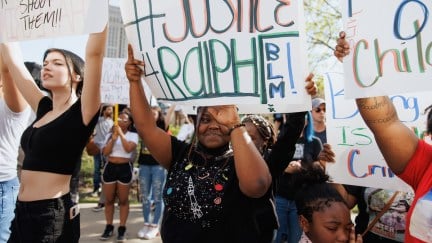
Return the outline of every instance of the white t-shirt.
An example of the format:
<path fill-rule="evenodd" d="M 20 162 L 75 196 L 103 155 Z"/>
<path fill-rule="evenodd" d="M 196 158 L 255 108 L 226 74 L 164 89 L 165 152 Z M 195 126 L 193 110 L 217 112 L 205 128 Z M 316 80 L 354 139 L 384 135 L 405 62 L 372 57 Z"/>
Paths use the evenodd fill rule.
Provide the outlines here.
<path fill-rule="evenodd" d="M 109 156 L 115 157 L 126 158 L 132 158 L 133 154 L 134 154 L 133 151 L 129 153 L 124 150 L 120 137 L 119 137 L 115 142 L 113 146 L 111 154 Z M 127 141 L 133 142 L 137 144 L 138 144 L 138 135 L 137 133 L 128 131 L 125 135 Z M 105 143 L 106 144 L 111 137 L 111 135 L 113 134 L 109 133 L 106 138 Z"/>
<path fill-rule="evenodd" d="M 181 127 L 176 137 L 177 137 L 178 140 L 183 141 L 190 143 L 194 132 L 194 125 L 190 123 L 184 123 Z"/>
<path fill-rule="evenodd" d="M 17 176 L 17 170 L 18 150 L 22 133 L 27 128 L 29 119 L 31 114 L 31 109 L 29 105 L 24 111 L 17 113 L 10 110 L 3 99 L 0 99 L 0 181 L 7 181 L 12 179 Z"/>

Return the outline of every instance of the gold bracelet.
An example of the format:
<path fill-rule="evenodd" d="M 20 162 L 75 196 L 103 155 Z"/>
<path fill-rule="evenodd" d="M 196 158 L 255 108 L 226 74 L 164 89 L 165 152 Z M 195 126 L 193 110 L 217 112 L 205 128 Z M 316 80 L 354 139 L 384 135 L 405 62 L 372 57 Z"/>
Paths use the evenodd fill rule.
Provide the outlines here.
<path fill-rule="evenodd" d="M 231 132 L 235 129 L 241 127 L 245 127 L 245 124 L 243 123 L 239 123 L 235 125 L 229 129 L 228 134 L 229 135 L 231 135 Z"/>

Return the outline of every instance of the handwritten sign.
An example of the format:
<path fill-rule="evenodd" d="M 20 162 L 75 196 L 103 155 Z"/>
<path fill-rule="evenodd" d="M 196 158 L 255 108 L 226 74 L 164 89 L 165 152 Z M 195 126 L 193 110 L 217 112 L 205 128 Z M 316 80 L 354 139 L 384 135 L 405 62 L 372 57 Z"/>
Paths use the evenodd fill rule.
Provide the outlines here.
<path fill-rule="evenodd" d="M 379 1 L 369 0 L 350 0 L 342 1 L 344 26 L 351 49 L 351 54 L 344 59 L 346 90 L 346 97 L 350 98 L 397 94 L 407 92 L 432 90 L 432 82 L 430 82 L 432 75 L 432 23 L 430 18 L 432 9 L 432 1 L 414 1 L 410 0 L 402 1 L 383 0 Z"/>
<path fill-rule="evenodd" d="M 307 75 L 306 45 L 304 40 L 303 1 L 276 0 L 260 1 L 241 0 L 237 1 L 188 1 L 156 0 L 143 1 L 121 1 L 120 6 L 127 36 L 134 48 L 135 57 L 145 61 L 146 80 L 157 100 L 184 105 L 209 105 L 238 104 L 253 105 L 254 113 L 284 112 L 310 109 L 310 97 L 305 93 L 304 82 Z"/>
<path fill-rule="evenodd" d="M 23 1 L 11 0 L 0 0 L 0 22 L 2 26 L 0 29 L 0 42 L 6 42 L 46 38 L 53 37 L 71 35 L 78 35 L 101 32 L 106 24 L 108 19 L 108 1 L 104 0 L 76 0 L 72 1 L 68 0 L 27 0 Z"/>
<path fill-rule="evenodd" d="M 332 147 L 336 154 L 336 163 L 327 163 L 328 172 L 335 181 L 344 184 L 359 185 L 370 187 L 404 191 L 412 191 L 411 187 L 396 176 L 388 167 L 375 141 L 374 136 L 367 126 L 363 121 L 357 108 L 354 99 L 345 99 L 345 94 L 343 77 L 343 73 L 327 73 L 325 83 L 327 117 L 327 134 L 328 142 Z M 426 118 L 424 111 L 432 102 L 432 98 L 429 93 L 421 92 L 407 94 L 391 95 L 390 97 L 394 104 L 397 110 L 399 118 L 416 133 L 419 138 L 424 138 L 423 135 L 425 130 Z"/>
<path fill-rule="evenodd" d="M 103 63 L 102 75 L 101 90 L 101 99 L 102 103 L 120 104 L 124 104 L 129 105 L 130 101 L 129 96 L 129 82 L 127 78 L 125 73 L 124 66 L 127 60 L 123 58 L 104 58 Z M 144 91 L 150 104 L 156 104 L 155 98 L 152 99 L 152 94 L 150 89 L 147 84 L 143 81 Z"/>

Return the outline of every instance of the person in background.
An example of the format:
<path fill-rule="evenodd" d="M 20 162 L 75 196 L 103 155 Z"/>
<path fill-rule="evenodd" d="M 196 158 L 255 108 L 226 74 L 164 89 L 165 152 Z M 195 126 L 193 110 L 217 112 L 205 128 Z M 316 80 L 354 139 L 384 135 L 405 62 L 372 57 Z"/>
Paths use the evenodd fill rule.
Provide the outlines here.
<path fill-rule="evenodd" d="M 298 220 L 297 211 L 294 199 L 299 187 L 298 182 L 301 171 L 310 169 L 316 161 L 319 161 L 319 155 L 323 148 L 320 139 L 314 136 L 314 132 L 312 118 L 310 112 L 306 112 L 303 118 L 305 121 L 305 125 L 300 136 L 296 142 L 294 155 L 286 161 L 291 161 L 285 168 L 282 175 L 280 175 L 280 180 L 276 194 L 276 210 L 280 225 L 276 235 L 275 242 L 278 243 L 284 242 L 293 243 L 298 242 L 302 234 L 302 232 Z"/>
<path fill-rule="evenodd" d="M 105 193 L 102 191 L 104 187 L 101 187 L 101 170 L 105 162 L 105 158 L 102 153 L 102 151 L 106 137 L 111 131 L 113 124 L 114 126 L 113 115 L 113 104 L 104 104 L 101 109 L 97 124 L 95 128 L 94 137 L 94 141 L 99 149 L 99 153 L 93 156 L 94 162 L 93 187 L 92 196 L 99 196 L 98 204 L 92 209 L 95 213 L 103 210 L 105 203 Z"/>
<path fill-rule="evenodd" d="M 328 177 L 320 165 L 316 163 L 310 169 L 301 171 L 298 194 L 294 197 L 297 210 L 299 223 L 303 232 L 298 243 L 331 243 L 338 242 L 361 243 L 362 239 L 361 235 L 355 235 L 354 225 L 351 220 L 350 211 L 344 200 L 336 189 L 328 182 Z"/>
<path fill-rule="evenodd" d="M 4 43 L 0 44 L 3 60 L 21 93 L 36 114 L 36 119 L 24 132 L 21 139 L 21 146 L 25 153 L 21 175 L 21 185 L 15 211 L 15 216 L 11 226 L 12 231 L 9 242 L 78 242 L 80 236 L 79 213 L 77 206 L 72 203 L 70 192 L 70 184 L 71 176 L 78 163 L 80 163 L 83 150 L 96 125 L 98 113 L 100 106 L 100 84 L 107 29 L 106 26 L 103 32 L 90 34 L 88 38 L 85 55 L 86 65 L 82 59 L 74 53 L 61 49 L 48 49 L 43 56 L 43 68 L 41 72 L 42 86 L 51 91 L 52 97 L 46 96 L 37 86 L 24 64 L 21 51 L 18 43 Z"/>
<path fill-rule="evenodd" d="M 380 97 L 357 98 L 355 102 L 364 121 L 374 135 L 375 139 L 382 154 L 387 164 L 394 173 L 414 189 L 414 198 L 405 219 L 405 242 L 432 242 L 432 166 L 432 146 L 428 144 L 423 140 L 418 138 L 416 134 L 399 119 L 394 105 L 388 96 L 378 96 Z M 348 42 L 345 38 L 345 32 L 341 32 L 338 39 L 334 54 L 340 61 L 351 51 Z M 432 114 L 430 109 L 427 115 L 427 132 L 432 133 Z"/>
<path fill-rule="evenodd" d="M 101 169 L 103 165 L 103 159 L 102 150 L 107 134 L 110 133 L 112 128 L 114 124 L 113 117 L 113 105 L 109 104 L 104 104 L 101 109 L 100 116 L 96 125 L 93 139 L 95 143 L 100 149 L 100 153 L 93 156 L 94 160 L 93 188 L 93 194 L 98 194 L 101 184 Z"/>
<path fill-rule="evenodd" d="M 324 99 L 320 98 L 316 98 L 312 99 L 312 112 L 311 112 L 313 120 L 314 135 L 320 139 L 322 144 L 326 144 L 327 142 L 326 129 L 326 104 Z"/>
<path fill-rule="evenodd" d="M 14 211 L 17 197 L 20 185 L 17 171 L 19 142 L 22 134 L 27 126 L 31 113 L 30 107 L 16 86 L 7 66 L 4 65 L 1 50 L 0 53 L 0 210 L 0 242 L 7 242 L 11 233 L 10 229 L 11 223 L 14 217 Z"/>
<path fill-rule="evenodd" d="M 118 228 L 117 242 L 121 242 L 125 241 L 126 223 L 129 212 L 129 197 L 130 185 L 132 181 L 133 165 L 132 157 L 138 143 L 138 134 L 134 132 L 130 132 L 133 126 L 133 120 L 131 114 L 123 112 L 118 115 L 118 124 L 114 124 L 112 128 L 112 132 L 107 135 L 103 149 L 103 154 L 107 159 L 107 163 L 104 165 L 102 178 L 103 184 L 103 189 L 105 196 L 105 210 L 106 226 L 99 240 L 107 240 L 112 236 L 114 231 L 113 220 L 115 210 L 114 205 L 116 197 L 117 195 L 120 212 L 120 224 Z"/>
<path fill-rule="evenodd" d="M 189 115 L 184 114 L 185 118 L 185 122 L 181 125 L 178 133 L 176 136 L 178 140 L 183 141 L 190 143 L 192 141 L 195 130 L 196 119 L 196 115 L 192 115 L 188 114 Z"/>
<path fill-rule="evenodd" d="M 153 158 L 144 141 L 141 141 L 141 147 L 139 157 L 138 156 L 139 170 L 140 195 L 142 202 L 142 210 L 144 221 L 144 227 L 137 233 L 139 238 L 152 239 L 156 237 L 159 233 L 159 225 L 163 210 L 162 193 L 165 182 L 166 174 L 166 170 Z M 171 105 L 168 109 L 167 113 L 165 116 L 159 106 L 152 106 L 151 111 L 152 109 L 153 118 L 156 122 L 158 128 L 168 132 L 171 118 L 175 109 L 175 105 Z M 154 211 L 152 219 L 150 220 L 152 204 L 154 207 Z"/>

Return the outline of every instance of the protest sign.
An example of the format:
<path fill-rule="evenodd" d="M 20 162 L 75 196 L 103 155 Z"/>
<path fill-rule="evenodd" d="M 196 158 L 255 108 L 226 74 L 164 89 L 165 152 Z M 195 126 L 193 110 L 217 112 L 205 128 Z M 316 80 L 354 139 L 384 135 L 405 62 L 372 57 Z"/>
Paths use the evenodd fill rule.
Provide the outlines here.
<path fill-rule="evenodd" d="M 286 112 L 305 110 L 310 109 L 310 98 L 304 89 L 307 72 L 306 47 L 304 39 L 303 2 L 274 0 L 262 1 L 181 1 L 161 0 L 137 1 L 120 1 L 123 21 L 128 39 L 133 44 L 135 57 L 146 62 L 145 78 L 154 95 L 161 101 L 192 106 L 207 105 L 238 104 L 241 112 L 243 104 L 255 113 Z"/>
<path fill-rule="evenodd" d="M 104 58 L 103 63 L 102 75 L 101 90 L 101 101 L 104 103 L 118 104 L 122 104 L 129 105 L 130 101 L 129 96 L 129 82 L 126 76 L 124 67 L 127 59 L 121 58 Z M 155 98 L 151 99 L 153 97 L 150 89 L 147 84 L 143 81 L 144 91 L 150 104 L 156 104 Z"/>
<path fill-rule="evenodd" d="M 416 91 L 432 90 L 432 82 L 430 82 L 432 75 L 432 24 L 430 20 L 430 12 L 432 8 L 432 1 L 401 1 L 383 0 L 379 1 L 369 0 L 350 0 L 342 2 L 344 28 L 351 50 L 350 55 L 344 58 L 346 97 L 350 98 L 397 94 Z"/>
<path fill-rule="evenodd" d="M 346 99 L 345 94 L 343 77 L 343 73 L 327 73 L 325 81 L 327 132 L 328 142 L 332 147 L 336 154 L 336 163 L 327 163 L 327 170 L 333 180 L 338 183 L 393 190 L 406 191 L 412 191 L 411 187 L 396 176 L 387 165 L 375 141 L 374 136 L 362 119 L 355 103 L 355 99 Z M 432 103 L 432 98 L 429 93 L 423 92 L 416 92 L 407 94 L 391 95 L 390 97 L 397 110 L 399 118 L 416 133 L 418 137 L 426 140 L 430 137 L 424 137 L 426 116 L 423 111 Z"/>
<path fill-rule="evenodd" d="M 48 38 L 71 35 L 80 35 L 101 32 L 107 23 L 108 19 L 108 1 L 104 0 L 76 0 L 72 1 L 68 0 L 38 0 L 16 1 L 0 0 L 0 21 L 1 25 L 0 32 L 0 42 L 7 42 L 27 40 Z"/>

